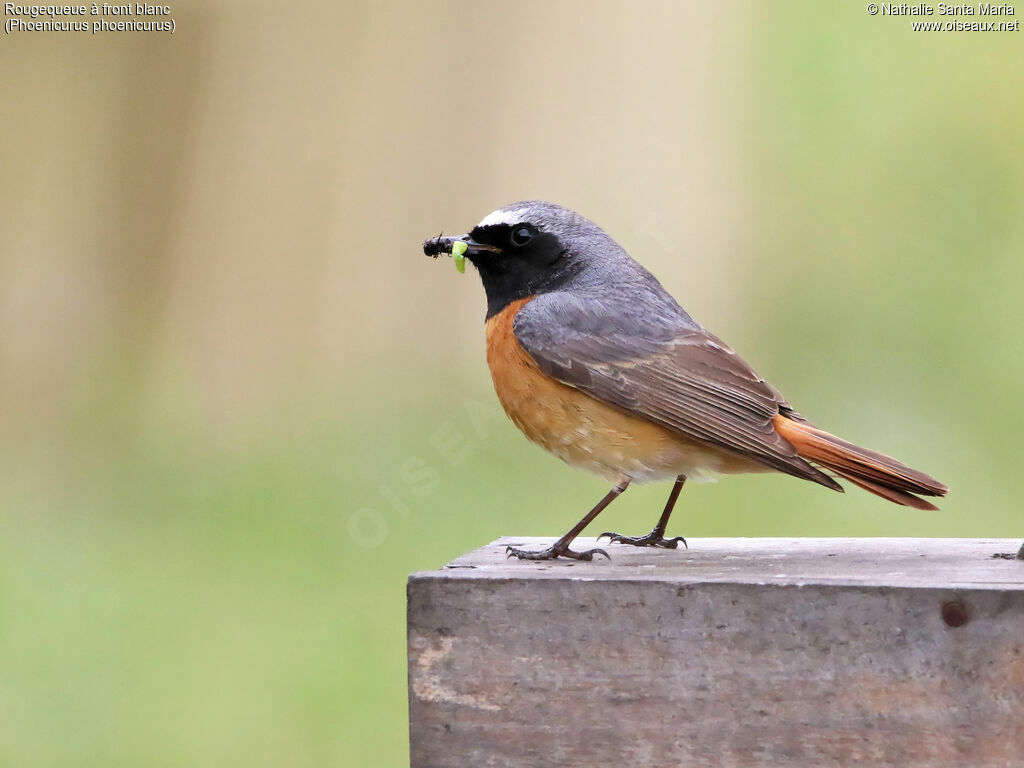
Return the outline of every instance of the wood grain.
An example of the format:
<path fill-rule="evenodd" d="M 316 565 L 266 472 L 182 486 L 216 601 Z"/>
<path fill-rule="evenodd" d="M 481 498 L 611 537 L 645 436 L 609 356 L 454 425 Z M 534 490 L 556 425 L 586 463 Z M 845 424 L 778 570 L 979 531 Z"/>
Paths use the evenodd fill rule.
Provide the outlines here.
<path fill-rule="evenodd" d="M 1006 540 L 884 539 L 698 539 L 684 552 L 611 547 L 611 563 L 535 563 L 504 560 L 506 544 L 543 546 L 547 539 L 503 538 L 434 572 L 414 574 L 408 582 L 408 605 L 411 762 L 413 766 L 821 766 L 859 764 L 885 766 L 1012 766 L 1024 763 L 1024 561 L 993 558 L 992 554 L 1015 552 L 1020 543 Z M 955 628 L 942 617 L 960 615 L 948 605 L 956 602 L 968 620 Z"/>

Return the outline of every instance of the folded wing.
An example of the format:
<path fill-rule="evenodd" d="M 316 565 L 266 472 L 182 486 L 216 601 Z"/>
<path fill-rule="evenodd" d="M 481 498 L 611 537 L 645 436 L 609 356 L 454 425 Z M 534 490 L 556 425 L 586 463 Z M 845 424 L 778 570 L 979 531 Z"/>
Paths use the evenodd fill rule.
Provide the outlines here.
<path fill-rule="evenodd" d="M 804 421 L 769 384 L 729 347 L 682 314 L 677 316 L 661 307 L 632 306 L 611 311 L 599 301 L 562 293 L 543 294 L 525 305 L 515 318 L 515 337 L 544 373 L 601 400 L 692 438 L 702 440 L 778 470 L 841 491 L 841 485 L 800 457 L 792 444 L 776 432 L 772 420 L 780 413 L 793 420 Z"/>

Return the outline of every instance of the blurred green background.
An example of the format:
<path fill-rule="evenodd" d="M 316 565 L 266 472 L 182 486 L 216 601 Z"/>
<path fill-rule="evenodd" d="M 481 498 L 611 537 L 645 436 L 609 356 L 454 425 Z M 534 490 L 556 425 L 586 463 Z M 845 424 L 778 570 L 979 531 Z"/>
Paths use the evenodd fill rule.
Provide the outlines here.
<path fill-rule="evenodd" d="M 603 481 L 572 471 L 528 443 L 503 419 L 483 360 L 483 293 L 476 276 L 422 257 L 420 241 L 441 231 L 463 232 L 496 206 L 531 196 L 558 201 L 596 220 L 652 270 L 699 321 L 727 340 L 817 424 L 932 473 L 953 488 L 938 514 L 899 508 L 853 488 L 845 497 L 784 476 L 748 476 L 685 489 L 672 533 L 700 536 L 1024 536 L 1019 501 L 1024 261 L 1024 62 L 1021 33 L 912 33 L 909 18 L 870 17 L 860 3 L 316 2 L 175 2 L 176 34 L 13 33 L 0 44 L 0 764 L 13 766 L 406 765 L 404 580 L 501 535 L 560 535 L 606 491 Z M 669 488 L 635 488 L 605 513 L 596 530 L 648 531 Z"/>

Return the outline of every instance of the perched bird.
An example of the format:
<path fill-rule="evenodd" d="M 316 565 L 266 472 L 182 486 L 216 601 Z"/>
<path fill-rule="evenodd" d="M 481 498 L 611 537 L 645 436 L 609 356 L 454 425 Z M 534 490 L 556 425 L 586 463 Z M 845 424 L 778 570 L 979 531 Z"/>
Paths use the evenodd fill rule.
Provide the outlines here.
<path fill-rule="evenodd" d="M 937 509 L 922 497 L 944 496 L 946 485 L 887 456 L 856 446 L 817 428 L 801 416 L 731 348 L 692 319 L 654 277 L 596 224 L 569 209 L 543 201 L 522 201 L 491 212 L 469 234 L 429 239 L 422 245 L 427 256 L 454 255 L 461 270 L 463 257 L 478 269 L 487 297 L 486 334 L 487 359 L 497 396 L 510 419 L 530 439 L 569 464 L 603 475 L 615 487 L 566 534 L 541 552 L 509 548 L 509 556 L 536 561 L 561 557 L 589 560 L 602 549 L 570 550 L 572 540 L 631 483 L 675 479 L 665 509 L 651 533 L 633 538 L 608 531 L 601 536 L 621 544 L 675 548 L 683 537 L 664 538 L 669 518 L 685 479 L 703 473 L 783 472 L 843 492 L 843 488 L 822 468 L 892 502 L 921 509 Z"/>

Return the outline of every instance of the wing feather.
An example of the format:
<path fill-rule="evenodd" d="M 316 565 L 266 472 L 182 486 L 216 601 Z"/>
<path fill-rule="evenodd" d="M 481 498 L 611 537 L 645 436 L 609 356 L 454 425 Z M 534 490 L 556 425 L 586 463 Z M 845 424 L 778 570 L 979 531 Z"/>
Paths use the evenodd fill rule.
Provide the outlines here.
<path fill-rule="evenodd" d="M 646 318 L 634 308 L 624 313 L 609 314 L 602 303 L 563 293 L 552 293 L 539 296 L 520 309 L 513 326 L 517 340 L 545 373 L 600 400 L 693 438 L 702 440 L 784 472 L 842 490 L 835 481 L 799 457 L 793 445 L 775 431 L 772 420 L 779 413 L 802 421 L 779 394 L 727 345 L 689 319 L 662 312 Z"/>

